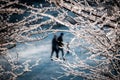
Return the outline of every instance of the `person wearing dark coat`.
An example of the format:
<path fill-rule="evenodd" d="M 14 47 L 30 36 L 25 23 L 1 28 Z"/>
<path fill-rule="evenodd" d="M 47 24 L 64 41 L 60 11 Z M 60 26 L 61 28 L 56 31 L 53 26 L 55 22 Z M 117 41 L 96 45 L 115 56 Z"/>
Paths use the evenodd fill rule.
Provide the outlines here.
<path fill-rule="evenodd" d="M 58 54 L 58 47 L 57 36 L 55 34 L 54 37 L 52 40 L 52 47 L 51 58 L 52 58 L 54 51 L 56 54 L 57 59 L 59 57 Z"/>
<path fill-rule="evenodd" d="M 65 60 L 64 56 L 63 45 L 64 47 L 63 40 L 63 35 L 65 34 L 61 33 L 57 40 L 58 42 L 58 47 L 59 45 L 58 50 L 58 54 L 60 50 L 62 52 L 62 56 L 63 60 Z"/>

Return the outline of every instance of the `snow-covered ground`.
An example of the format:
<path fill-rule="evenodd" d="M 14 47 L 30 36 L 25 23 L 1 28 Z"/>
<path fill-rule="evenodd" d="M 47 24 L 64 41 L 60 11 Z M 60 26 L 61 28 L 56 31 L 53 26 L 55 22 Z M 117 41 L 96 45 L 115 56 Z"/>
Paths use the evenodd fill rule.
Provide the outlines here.
<path fill-rule="evenodd" d="M 53 37 L 52 33 L 51 35 L 49 35 L 46 39 L 39 41 L 29 43 L 21 44 L 17 45 L 16 48 L 11 49 L 10 52 L 11 55 L 16 57 L 17 58 L 16 61 L 18 58 L 18 63 L 23 65 L 27 65 L 27 67 L 25 69 L 30 72 L 28 72 L 17 78 L 17 80 L 53 80 L 55 78 L 60 78 L 57 80 L 70 80 L 68 79 L 75 77 L 71 75 L 72 76 L 64 77 L 66 76 L 62 77 L 65 72 L 62 70 L 61 66 L 62 67 L 58 62 L 53 61 L 52 62 L 50 58 L 51 52 L 51 41 Z M 66 42 L 70 41 L 73 37 L 72 35 L 68 33 L 64 33 L 64 38 L 63 36 L 64 42 Z M 67 54 L 66 57 L 66 61 L 68 60 L 70 61 L 71 59 L 71 62 L 73 58 L 71 54 Z M 82 80 L 82 78 L 81 77 L 77 77 L 72 80 Z M 16 56 L 16 51 L 19 54 L 17 55 Z M 59 53 L 60 58 L 61 57 L 61 53 Z M 58 37 L 60 33 L 57 33 Z M 65 53 L 67 52 L 65 51 L 64 51 Z M 54 55 L 55 57 L 55 52 Z M 35 67 L 34 65 L 35 63 Z"/>
<path fill-rule="evenodd" d="M 48 37 L 43 40 L 33 42 L 23 43 L 18 44 L 17 46 L 9 51 L 12 58 L 10 58 L 17 62 L 17 64 L 25 66 L 21 69 L 19 70 L 24 71 L 28 71 L 28 72 L 23 74 L 23 75 L 18 77 L 17 80 L 55 80 L 56 77 L 59 80 L 69 80 L 73 78 L 73 80 L 83 80 L 83 78 L 81 77 L 75 77 L 75 79 L 73 75 L 63 76 L 65 73 L 62 69 L 62 66 L 58 63 L 60 62 L 53 61 L 52 62 L 50 58 L 51 52 L 51 43 L 53 36 L 53 34 L 50 34 Z M 69 33 L 65 33 L 64 31 L 64 36 L 63 38 L 65 43 L 66 43 L 72 40 L 73 39 L 73 35 Z M 79 54 L 76 55 L 79 55 L 80 59 L 84 60 L 88 55 L 84 54 L 85 53 L 81 50 L 83 49 L 76 49 L 78 50 L 74 50 Z M 65 60 L 71 62 L 75 59 L 74 58 L 72 54 L 66 54 L 65 58 L 67 59 Z M 57 26 L 57 29 L 65 29 L 67 28 L 63 27 L 58 28 Z M 60 32 L 58 32 L 57 34 L 59 37 Z M 60 58 L 61 57 L 61 53 L 59 53 Z M 29 14 L 27 13 L 26 13 L 25 16 Z M 72 45 L 71 48 L 74 46 L 76 45 Z M 87 61 L 87 63 L 91 63 L 89 62 Z M 14 20 L 14 19 L 15 18 L 11 19 Z M 64 52 L 66 53 L 66 51 Z M 54 55 L 55 57 L 55 54 Z"/>

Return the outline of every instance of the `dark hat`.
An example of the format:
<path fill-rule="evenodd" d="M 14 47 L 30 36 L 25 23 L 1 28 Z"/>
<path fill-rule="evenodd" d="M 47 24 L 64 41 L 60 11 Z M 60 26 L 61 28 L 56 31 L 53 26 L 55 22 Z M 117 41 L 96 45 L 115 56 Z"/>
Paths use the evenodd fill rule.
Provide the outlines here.
<path fill-rule="evenodd" d="M 64 35 L 64 33 L 61 33 L 61 35 Z"/>
<path fill-rule="evenodd" d="M 57 37 L 56 33 L 55 35 L 54 33 L 54 37 Z"/>

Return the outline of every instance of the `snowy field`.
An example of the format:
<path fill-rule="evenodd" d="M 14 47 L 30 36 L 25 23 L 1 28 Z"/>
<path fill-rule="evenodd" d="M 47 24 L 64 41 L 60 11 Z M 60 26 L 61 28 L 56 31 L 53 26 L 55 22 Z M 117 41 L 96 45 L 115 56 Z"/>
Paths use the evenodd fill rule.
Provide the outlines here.
<path fill-rule="evenodd" d="M 14 48 L 11 50 L 10 51 L 11 55 L 16 56 L 13 58 L 20 61 L 16 62 L 19 64 L 26 65 L 27 67 L 25 69 L 30 72 L 28 72 L 21 76 L 16 79 L 19 80 L 53 80 L 54 78 L 58 78 L 58 80 L 68 80 L 72 78 L 74 79 L 72 80 L 84 80 L 80 77 L 76 77 L 72 76 L 73 75 L 66 77 L 67 76 L 63 76 L 65 72 L 62 70 L 61 66 L 58 62 L 54 61 L 52 61 L 50 60 L 51 50 L 51 41 L 53 37 L 52 33 L 51 35 L 48 36 L 48 37 L 43 40 L 29 43 L 23 44 L 19 44 Z M 72 35 L 68 33 L 64 33 L 64 38 L 63 36 L 64 42 L 67 42 L 71 40 L 72 39 Z M 72 54 L 66 54 L 66 51 L 64 51 L 66 55 L 65 58 L 66 56 L 66 61 L 72 61 L 73 57 Z M 84 59 L 84 55 L 83 55 L 80 57 Z M 60 58 L 61 57 L 61 53 L 59 53 Z M 57 33 L 58 37 L 60 33 Z M 17 51 L 18 55 L 16 55 L 16 53 Z M 38 64 L 36 65 L 34 67 L 34 64 Z M 54 55 L 55 57 L 55 52 Z"/>

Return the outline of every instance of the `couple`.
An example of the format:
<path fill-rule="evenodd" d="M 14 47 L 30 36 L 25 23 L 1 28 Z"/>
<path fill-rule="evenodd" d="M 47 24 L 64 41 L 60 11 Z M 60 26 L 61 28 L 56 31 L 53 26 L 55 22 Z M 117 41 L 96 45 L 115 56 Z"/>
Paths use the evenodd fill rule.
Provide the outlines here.
<path fill-rule="evenodd" d="M 62 32 L 58 38 L 57 37 L 55 34 L 54 37 L 52 40 L 52 47 L 51 58 L 52 60 L 53 53 L 56 52 L 56 58 L 59 58 L 59 51 L 63 52 L 62 53 L 62 57 L 64 61 L 65 60 L 64 56 L 63 45 L 64 47 L 63 40 L 63 36 L 64 34 Z"/>

